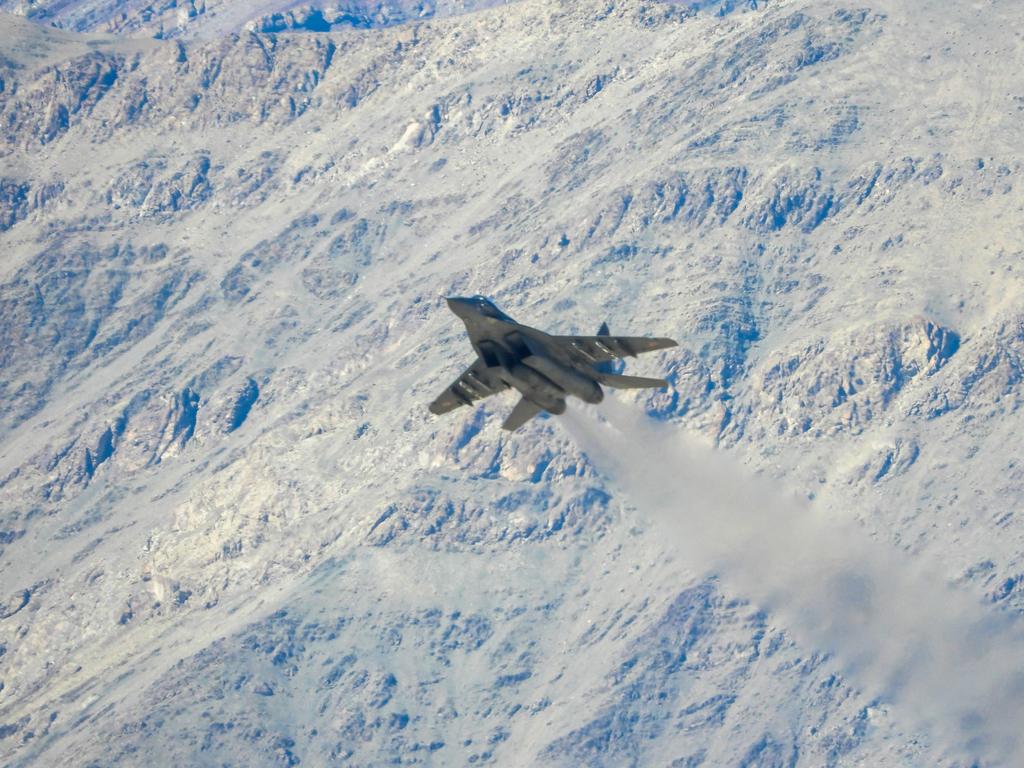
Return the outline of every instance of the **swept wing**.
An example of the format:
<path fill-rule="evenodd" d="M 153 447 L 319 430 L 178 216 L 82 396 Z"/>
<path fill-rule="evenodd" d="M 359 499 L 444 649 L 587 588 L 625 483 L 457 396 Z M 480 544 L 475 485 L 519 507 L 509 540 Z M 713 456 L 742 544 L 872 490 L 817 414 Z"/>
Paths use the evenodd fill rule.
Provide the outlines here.
<path fill-rule="evenodd" d="M 677 342 L 668 338 L 659 338 L 615 336 L 554 336 L 553 338 L 563 343 L 575 360 L 593 365 L 626 357 L 633 357 L 643 353 L 678 346 Z"/>
<path fill-rule="evenodd" d="M 464 405 L 469 405 L 477 401 L 506 390 L 509 386 L 492 374 L 482 360 L 478 357 L 471 366 L 458 377 L 441 395 L 430 404 L 429 409 L 434 414 L 442 414 Z"/>

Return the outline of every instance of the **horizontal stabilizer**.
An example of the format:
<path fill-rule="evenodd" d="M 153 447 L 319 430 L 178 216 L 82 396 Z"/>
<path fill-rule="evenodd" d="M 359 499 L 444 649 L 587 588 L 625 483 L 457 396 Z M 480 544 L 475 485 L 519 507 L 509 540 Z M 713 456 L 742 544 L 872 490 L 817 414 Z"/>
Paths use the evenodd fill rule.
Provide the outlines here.
<path fill-rule="evenodd" d="M 538 414 L 543 410 L 540 406 L 527 399 L 525 397 L 520 400 L 502 426 L 503 430 L 514 431 Z"/>
<path fill-rule="evenodd" d="M 663 388 L 668 387 L 668 383 L 665 379 L 660 379 L 602 373 L 597 377 L 600 383 L 610 387 L 624 389 Z"/>

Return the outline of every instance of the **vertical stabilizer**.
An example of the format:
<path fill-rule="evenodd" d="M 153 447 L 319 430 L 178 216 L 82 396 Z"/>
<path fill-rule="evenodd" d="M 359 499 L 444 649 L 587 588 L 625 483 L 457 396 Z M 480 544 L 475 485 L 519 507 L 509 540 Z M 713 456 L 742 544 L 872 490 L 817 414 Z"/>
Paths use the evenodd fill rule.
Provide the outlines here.
<path fill-rule="evenodd" d="M 593 368 L 600 373 L 605 374 L 612 374 L 621 373 L 621 369 L 625 367 L 613 360 L 609 360 L 594 364 Z M 597 333 L 598 336 L 610 336 L 610 329 L 606 320 L 601 325 Z"/>

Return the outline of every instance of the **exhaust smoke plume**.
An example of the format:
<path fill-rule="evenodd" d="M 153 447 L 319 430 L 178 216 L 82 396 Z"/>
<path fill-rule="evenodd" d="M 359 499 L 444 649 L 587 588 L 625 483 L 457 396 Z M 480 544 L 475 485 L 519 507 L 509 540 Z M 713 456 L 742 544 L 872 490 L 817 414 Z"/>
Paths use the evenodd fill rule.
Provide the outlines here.
<path fill-rule="evenodd" d="M 717 576 L 725 589 L 764 608 L 804 646 L 831 653 L 851 682 L 866 693 L 893 703 L 899 715 L 922 727 L 953 754 L 968 755 L 994 765 L 1024 765 L 1024 748 L 1020 735 L 1024 705 L 1024 640 L 1010 618 L 982 605 L 964 590 L 952 587 L 938 571 L 869 536 L 854 522 L 827 516 L 806 501 L 790 497 L 766 479 L 756 477 L 731 458 L 703 446 L 674 426 L 654 422 L 608 397 L 601 411 L 611 422 L 604 425 L 591 413 L 571 408 L 561 420 L 579 446 L 640 511 L 658 520 L 690 567 Z"/>

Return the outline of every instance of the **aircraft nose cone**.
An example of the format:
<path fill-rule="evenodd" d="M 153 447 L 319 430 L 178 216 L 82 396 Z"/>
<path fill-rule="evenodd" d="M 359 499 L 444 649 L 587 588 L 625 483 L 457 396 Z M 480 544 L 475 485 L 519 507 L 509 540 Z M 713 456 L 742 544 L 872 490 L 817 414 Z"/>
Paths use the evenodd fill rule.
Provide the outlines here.
<path fill-rule="evenodd" d="M 451 311 L 457 315 L 461 316 L 466 307 L 467 303 L 466 300 L 460 297 L 448 297 L 446 301 Z"/>

